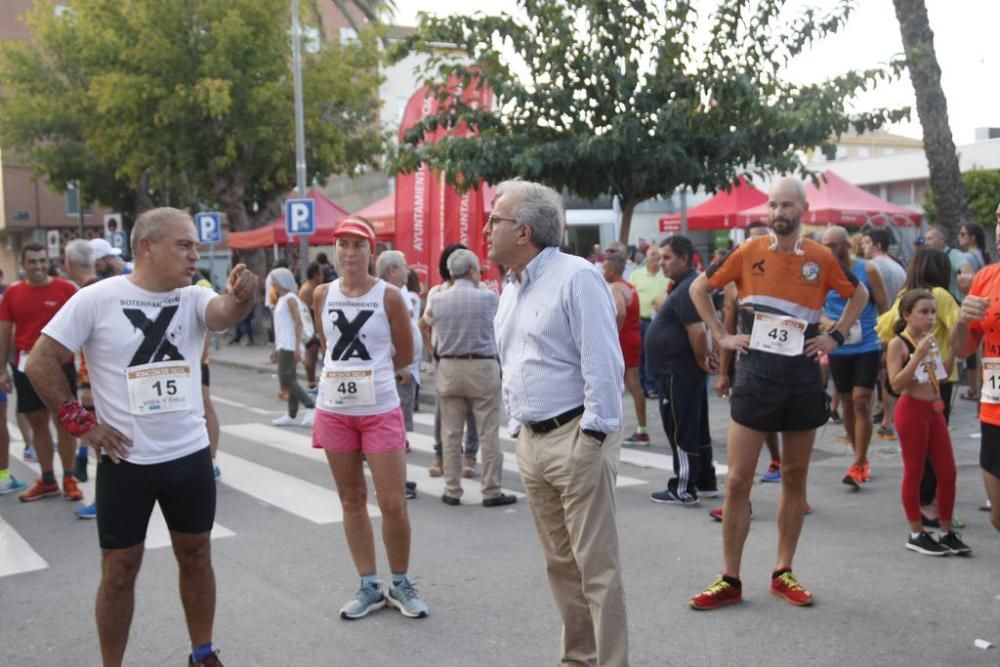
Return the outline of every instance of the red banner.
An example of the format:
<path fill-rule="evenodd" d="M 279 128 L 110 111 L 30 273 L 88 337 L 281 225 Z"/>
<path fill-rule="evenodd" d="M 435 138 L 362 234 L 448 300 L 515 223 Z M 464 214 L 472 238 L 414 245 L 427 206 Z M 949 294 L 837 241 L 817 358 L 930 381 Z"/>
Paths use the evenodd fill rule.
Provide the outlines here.
<path fill-rule="evenodd" d="M 499 277 L 497 269 L 486 257 L 485 239 L 482 233 L 487 205 L 484 198 L 487 189 L 481 186 L 462 194 L 446 183 L 443 175 L 422 165 L 417 172 L 396 176 L 396 248 L 404 253 L 410 266 L 418 275 L 425 289 L 442 281 L 437 267 L 443 247 L 459 242 L 472 250 L 480 257 L 483 281 L 494 289 L 499 289 Z M 437 112 L 440 103 L 422 87 L 410 99 L 405 109 L 399 135 L 401 142 L 405 132 L 422 118 Z M 489 108 L 492 104 L 492 91 L 476 85 L 463 90 L 459 82 L 452 81 L 452 95 L 470 106 Z M 449 136 L 467 136 L 471 131 L 463 123 L 451 131 Z M 424 138 L 432 143 L 444 136 L 444 130 Z"/>

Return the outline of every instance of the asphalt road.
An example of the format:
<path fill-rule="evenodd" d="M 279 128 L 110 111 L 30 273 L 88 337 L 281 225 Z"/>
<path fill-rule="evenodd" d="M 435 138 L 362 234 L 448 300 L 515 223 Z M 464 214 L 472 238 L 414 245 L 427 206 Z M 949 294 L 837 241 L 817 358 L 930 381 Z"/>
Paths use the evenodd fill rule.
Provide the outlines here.
<path fill-rule="evenodd" d="M 840 428 L 830 425 L 819 433 L 808 493 L 815 512 L 807 518 L 795 568 L 800 579 L 817 597 L 813 608 L 795 608 L 767 594 L 776 545 L 775 516 L 779 487 L 764 483 L 753 490 L 754 518 L 744 560 L 744 604 L 711 612 L 692 612 L 686 600 L 710 582 L 722 565 L 720 528 L 706 513 L 721 501 L 708 501 L 699 509 L 649 503 L 649 494 L 664 487 L 670 459 L 653 405 L 649 408 L 654 447 L 623 454 L 618 491 L 619 522 L 624 561 L 633 665 L 997 665 L 1000 649 L 975 649 L 976 638 L 1000 644 L 1000 537 L 977 508 L 982 499 L 974 405 L 957 400 L 952 432 L 959 468 L 958 515 L 969 523 L 962 536 L 975 550 L 973 558 L 927 558 L 903 549 L 907 531 L 899 500 L 901 462 L 896 443 L 874 443 L 872 481 L 857 493 L 839 482 L 850 462 L 847 446 L 835 440 Z M 440 503 L 438 481 L 428 478 L 431 415 L 424 405 L 408 460 L 421 495 L 409 504 L 413 527 L 412 575 L 432 614 L 415 622 L 388 608 L 360 621 L 342 622 L 336 612 L 358 586 L 339 522 L 339 508 L 325 461 L 309 446 L 305 428 L 273 429 L 268 421 L 282 412 L 271 373 L 213 366 L 213 391 L 224 428 L 219 461 L 222 471 L 213 553 L 219 587 L 215 642 L 226 665 L 516 665 L 528 667 L 558 664 L 560 624 L 548 591 L 542 559 L 526 503 L 491 510 L 474 503 L 455 508 Z M 99 656 L 92 609 L 100 572 L 95 523 L 77 520 L 64 499 L 48 499 L 24 506 L 11 494 L 0 499 L 0 665 L 97 665 Z M 153 525 L 137 590 L 137 604 L 126 661 L 133 665 L 184 665 L 189 648 L 176 585 L 176 567 L 162 526 Z M 726 403 L 712 399 L 711 413 L 717 460 L 725 462 Z M 505 441 L 505 488 L 521 492 L 511 441 Z M 15 459 L 12 473 L 30 481 L 36 471 Z M 475 499 L 478 484 L 466 482 L 466 499 Z M 387 571 L 383 548 L 378 547 L 380 570 Z M 11 450 L 19 456 L 23 444 L 15 440 Z"/>

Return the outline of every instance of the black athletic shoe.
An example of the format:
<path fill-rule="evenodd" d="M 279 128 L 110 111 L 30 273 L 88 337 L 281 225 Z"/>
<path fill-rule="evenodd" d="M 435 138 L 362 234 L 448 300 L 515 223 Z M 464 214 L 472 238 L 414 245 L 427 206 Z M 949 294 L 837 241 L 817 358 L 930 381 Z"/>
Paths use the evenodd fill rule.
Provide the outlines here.
<path fill-rule="evenodd" d="M 939 544 L 948 549 L 952 555 L 967 556 L 972 554 L 972 549 L 968 546 L 960 539 L 960 535 L 956 531 L 951 531 L 941 536 Z"/>
<path fill-rule="evenodd" d="M 951 553 L 950 549 L 937 541 L 930 534 L 925 531 L 921 531 L 916 538 L 909 538 L 906 545 L 907 549 L 929 556 L 945 556 Z"/>

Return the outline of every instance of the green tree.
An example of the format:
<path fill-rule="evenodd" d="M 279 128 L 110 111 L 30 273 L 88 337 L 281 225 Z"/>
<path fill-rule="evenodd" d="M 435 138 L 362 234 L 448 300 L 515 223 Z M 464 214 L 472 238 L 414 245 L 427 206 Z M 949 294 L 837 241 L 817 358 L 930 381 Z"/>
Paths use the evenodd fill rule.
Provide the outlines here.
<path fill-rule="evenodd" d="M 726 2 L 705 22 L 687 1 L 617 0 L 519 0 L 517 15 L 436 18 L 424 15 L 417 33 L 397 47 L 396 59 L 415 51 L 428 54 L 427 80 L 444 96 L 450 76 L 467 86 L 477 75 L 495 92 L 494 110 L 470 108 L 454 101 L 409 131 L 392 156 L 391 168 L 406 173 L 425 163 L 444 171 L 452 183 L 500 180 L 518 175 L 590 198 L 609 193 L 619 198 L 622 209 L 621 240 L 627 240 L 633 211 L 640 202 L 683 185 L 713 191 L 729 187 L 740 173 L 805 172 L 802 150 L 817 147 L 832 155 L 832 139 L 852 127 L 860 131 L 905 117 L 907 110 L 848 113 L 852 97 L 894 74 L 890 68 L 851 71 L 818 84 L 795 84 L 782 79 L 782 69 L 813 42 L 840 29 L 850 12 L 848 1 L 826 17 L 809 10 L 793 19 L 785 15 L 784 0 Z M 424 141 L 425 133 L 463 123 L 479 132 L 476 137 L 448 137 L 433 144 Z M 704 45 L 696 42 L 705 25 L 708 29 Z M 439 49 L 440 43 L 457 45 L 455 52 Z"/>
<path fill-rule="evenodd" d="M 947 102 L 941 86 L 941 72 L 934 47 L 933 37 L 924 0 L 893 0 L 905 52 L 905 61 L 915 93 L 917 112 L 923 131 L 924 150 L 928 161 L 931 185 L 934 191 L 941 223 L 956 232 L 959 226 L 971 219 L 970 212 L 948 119 Z"/>
<path fill-rule="evenodd" d="M 364 22 L 377 24 L 392 16 L 396 9 L 396 3 L 392 0 L 308 0 L 308 7 L 316 24 L 322 27 L 323 21 L 323 14 L 320 4 L 330 1 L 336 7 L 338 11 L 355 31 L 361 30 Z M 324 33 L 320 30 L 321 39 Z"/>
<path fill-rule="evenodd" d="M 970 212 L 970 221 L 990 229 L 996 225 L 995 213 L 1000 202 L 1000 170 L 974 169 L 961 174 L 961 179 Z M 925 190 L 923 204 L 928 222 L 932 224 L 938 224 L 942 217 L 938 206 L 936 193 L 932 187 Z"/>
<path fill-rule="evenodd" d="M 284 0 L 197 0 L 183 3 L 154 0 L 77 0 L 57 17 L 52 1 L 39 2 L 26 18 L 34 40 L 4 44 L 0 53 L 0 85 L 6 93 L 0 102 L 0 145 L 11 146 L 57 187 L 81 178 L 85 194 L 108 204 L 131 203 L 123 209 L 133 214 L 158 203 L 184 207 L 221 207 L 235 231 L 255 227 L 270 219 L 295 181 L 294 137 L 289 3 Z M 303 55 L 308 178 L 322 180 L 332 173 L 347 173 L 375 159 L 382 149 L 377 127 L 378 36 L 369 30 L 348 45 L 326 44 L 316 53 Z"/>

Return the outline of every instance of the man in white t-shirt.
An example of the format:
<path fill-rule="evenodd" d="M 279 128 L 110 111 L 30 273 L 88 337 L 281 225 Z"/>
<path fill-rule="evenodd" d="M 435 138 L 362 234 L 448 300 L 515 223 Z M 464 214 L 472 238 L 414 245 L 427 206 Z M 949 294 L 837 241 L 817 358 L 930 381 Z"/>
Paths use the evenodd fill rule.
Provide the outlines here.
<path fill-rule="evenodd" d="M 136 221 L 130 238 L 136 269 L 131 275 L 109 278 L 76 293 L 47 325 L 29 357 L 26 372 L 45 404 L 57 411 L 61 427 L 101 454 L 97 472 L 98 531 L 102 552 L 102 579 L 97 593 L 96 615 L 103 665 L 122 665 L 134 606 L 134 586 L 142 558 L 147 526 L 154 504 L 158 502 L 170 531 L 180 573 L 180 590 L 192 646 L 190 665 L 221 666 L 211 643 L 215 606 L 215 583 L 209 540 L 215 514 L 216 490 L 202 404 L 200 359 L 207 330 L 221 331 L 240 321 L 253 306 L 258 281 L 241 263 L 229 275 L 225 296 L 190 284 L 198 257 L 198 241 L 191 216 L 177 209 L 161 208 L 144 212 Z M 88 360 L 96 417 L 74 399 L 60 367 L 82 346 Z"/>

